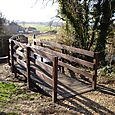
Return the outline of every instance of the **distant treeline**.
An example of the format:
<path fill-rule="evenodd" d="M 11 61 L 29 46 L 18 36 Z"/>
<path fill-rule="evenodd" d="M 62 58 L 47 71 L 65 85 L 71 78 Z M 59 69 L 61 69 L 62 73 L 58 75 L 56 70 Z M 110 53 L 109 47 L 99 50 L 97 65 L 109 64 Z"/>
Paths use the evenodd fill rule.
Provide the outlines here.
<path fill-rule="evenodd" d="M 52 23 L 52 26 L 63 26 L 63 22 L 52 22 L 54 21 L 50 22 L 52 21 L 46 22 L 30 22 L 22 21 L 18 21 L 15 23 L 22 24 L 36 24 L 48 26 Z"/>

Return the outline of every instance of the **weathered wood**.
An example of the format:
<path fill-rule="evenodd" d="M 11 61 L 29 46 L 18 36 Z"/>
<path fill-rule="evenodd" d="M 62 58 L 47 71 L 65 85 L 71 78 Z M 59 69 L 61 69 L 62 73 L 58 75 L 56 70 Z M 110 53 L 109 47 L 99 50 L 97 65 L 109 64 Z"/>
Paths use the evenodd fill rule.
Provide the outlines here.
<path fill-rule="evenodd" d="M 31 51 L 37 54 L 37 55 L 41 55 L 39 56 L 46 58 L 51 61 L 54 59 L 52 58 L 56 56 L 55 55 L 44 51 L 44 48 L 40 47 L 42 48 L 37 48 L 31 47 Z"/>
<path fill-rule="evenodd" d="M 40 40 L 38 40 L 34 39 L 34 45 L 40 46 L 41 43 Z"/>
<path fill-rule="evenodd" d="M 63 74 L 64 72 L 64 66 L 61 66 L 61 70 Z M 64 54 L 64 49 L 62 49 L 62 53 Z M 64 61 L 63 57 L 62 59 L 61 59 L 63 63 Z"/>
<path fill-rule="evenodd" d="M 14 52 L 14 48 L 13 50 L 14 45 L 15 45 L 13 41 L 11 41 L 11 69 L 13 73 L 14 71 L 14 57 L 13 59 Z"/>
<path fill-rule="evenodd" d="M 76 95 L 82 94 L 83 93 L 88 92 L 92 90 L 91 84 L 87 84 L 87 82 L 85 83 L 86 82 L 81 82 L 81 79 L 76 80 L 75 78 L 69 77 L 63 74 L 58 74 L 59 76 L 58 80 L 57 93 L 57 99 L 64 99 L 70 97 L 70 98 Z M 42 84 L 41 82 L 39 86 L 45 91 L 49 94 L 52 95 L 52 85 L 47 85 L 47 83 L 43 82 Z"/>
<path fill-rule="evenodd" d="M 12 42 L 8 41 L 8 46 L 9 44 L 8 49 L 8 63 L 10 67 L 11 65 L 10 59 L 11 53 L 11 43 Z"/>
<path fill-rule="evenodd" d="M 44 40 L 40 40 L 41 43 L 48 45 L 52 48 L 55 49 L 56 48 L 63 49 L 63 46 L 60 44 L 53 42 Z"/>
<path fill-rule="evenodd" d="M 40 49 L 46 52 L 48 52 L 57 56 L 65 59 L 71 62 L 73 62 L 83 65 L 87 67 L 94 68 L 94 63 L 89 62 L 82 59 L 76 58 L 67 54 L 63 54 L 59 52 L 57 52 L 47 48 L 43 48 L 39 46 L 37 47 L 42 48 Z"/>
<path fill-rule="evenodd" d="M 52 85 L 52 78 L 49 76 L 48 76 L 43 72 L 39 70 L 38 70 L 33 66 L 31 66 L 30 69 L 30 71 L 34 72 L 33 71 L 35 72 L 31 74 L 35 74 L 36 76 L 37 77 L 41 79 L 45 82 L 51 85 Z"/>
<path fill-rule="evenodd" d="M 43 43 L 40 43 L 41 47 L 43 47 Z M 43 62 L 43 57 L 41 57 L 41 62 Z"/>
<path fill-rule="evenodd" d="M 18 47 L 19 49 L 19 46 L 15 44 L 13 48 L 15 51 Z"/>
<path fill-rule="evenodd" d="M 15 64 L 14 67 L 15 71 L 14 72 L 16 77 L 18 73 L 19 74 L 24 75 L 27 79 L 27 75 L 26 68 L 20 64 Z"/>
<path fill-rule="evenodd" d="M 30 77 L 30 57 L 29 59 L 30 55 L 30 47 L 26 47 L 27 52 L 26 53 L 26 58 L 27 70 L 27 76 L 28 88 L 31 89 L 32 85 Z"/>
<path fill-rule="evenodd" d="M 96 88 L 97 78 L 97 73 L 98 61 L 98 54 L 99 53 L 95 52 L 94 59 L 93 61 L 95 65 L 94 66 L 93 76 L 92 87 L 95 91 Z"/>
<path fill-rule="evenodd" d="M 58 57 L 55 57 L 53 63 L 53 69 L 52 82 L 52 101 L 55 102 L 57 101 L 57 91 L 58 77 Z"/>
<path fill-rule="evenodd" d="M 77 48 L 71 47 L 73 46 L 62 45 L 54 42 L 48 41 L 43 40 L 39 41 L 36 40 L 37 43 L 40 42 L 44 44 L 46 44 L 55 49 L 55 48 L 64 49 L 68 51 L 70 51 L 76 53 L 82 54 L 87 56 L 94 57 L 94 52 L 85 50 L 83 49 Z"/>
<path fill-rule="evenodd" d="M 25 53 L 27 52 L 21 52 L 23 51 L 16 50 L 16 53 L 15 53 L 21 60 L 21 58 L 24 59 L 26 58 L 26 54 Z"/>
<path fill-rule="evenodd" d="M 44 85 L 42 82 L 46 83 L 45 87 L 49 85 L 51 88 L 52 94 L 51 92 L 52 97 L 52 101 L 55 102 L 57 101 L 57 96 L 58 94 L 63 95 L 72 95 L 76 94 L 77 90 L 82 89 L 82 86 L 83 84 L 92 86 L 93 89 L 96 89 L 97 72 L 98 60 L 98 53 L 96 53 L 89 51 L 77 48 L 74 48 L 70 46 L 62 45 L 57 43 L 41 40 L 43 41 L 39 41 L 39 44 L 41 46 L 37 46 L 38 44 L 37 40 L 34 44 L 36 46 L 27 46 L 27 45 L 20 43 L 16 41 L 12 40 L 11 43 L 11 57 L 12 65 L 14 65 L 16 63 L 18 65 L 20 65 L 26 69 L 27 67 L 27 70 L 23 70 L 27 73 L 28 82 L 28 86 L 30 89 L 33 85 L 33 83 L 31 81 L 31 77 L 33 74 L 37 76 L 41 83 L 40 85 Z M 82 83 L 76 82 L 75 83 L 74 80 L 79 79 L 83 77 L 74 78 L 76 79 L 72 80 L 74 79 L 71 77 L 66 77 L 66 79 L 67 80 L 63 81 L 64 80 L 60 75 L 58 80 L 58 66 L 60 66 L 63 68 L 67 68 L 72 71 L 79 74 L 88 79 L 88 81 L 84 79 L 81 80 Z M 65 53 L 65 51 L 72 53 L 77 53 L 79 54 L 88 56 L 93 58 L 94 59 L 93 62 L 91 62 L 78 58 L 74 57 L 69 54 Z M 69 63 L 73 62 L 71 63 L 75 62 L 76 63 L 93 69 L 93 75 L 90 73 L 86 71 L 73 66 Z M 47 58 L 49 61 L 53 62 L 53 67 L 44 63 L 43 60 L 43 58 Z M 23 55 L 26 51 L 26 61 L 24 60 L 25 58 L 25 56 Z M 89 87 L 84 86 L 84 88 L 88 89 Z M 64 69 L 62 69 L 62 73 L 64 73 Z M 38 57 L 41 57 L 41 60 L 38 59 Z M 77 85 L 74 84 L 77 83 Z M 21 50 L 20 48 L 21 46 Z M 61 51 L 62 49 L 62 53 Z"/>
<path fill-rule="evenodd" d="M 81 78 L 80 78 L 76 80 L 76 78 L 69 77 L 63 74 L 59 74 L 58 89 L 58 99 L 61 99 L 69 97 L 73 97 L 73 96 L 81 94 L 92 90 L 91 84 L 89 84 L 89 83 L 84 81 L 83 83 Z"/>
<path fill-rule="evenodd" d="M 15 43 L 17 48 L 18 46 L 22 48 L 26 49 L 27 45 L 23 43 L 18 42 L 14 40 L 12 40 L 14 43 L 14 45 Z M 15 47 L 14 49 L 16 49 Z"/>
<path fill-rule="evenodd" d="M 90 80 L 92 83 L 92 75 L 84 70 L 82 70 L 71 65 L 63 62 L 62 61 L 58 61 L 58 65 L 63 66 L 66 68 L 70 69 L 71 70 L 76 73 L 80 74 L 84 76 Z"/>
<path fill-rule="evenodd" d="M 30 57 L 30 61 L 33 62 L 34 66 L 38 66 L 35 68 L 39 68 L 37 69 L 41 68 L 48 72 L 51 76 L 52 73 L 52 70 L 53 68 L 47 64 L 43 63 L 45 62 L 41 62 L 37 59 L 34 59 L 34 57 Z"/>
<path fill-rule="evenodd" d="M 58 56 L 63 58 L 71 62 L 74 62 L 79 64 L 84 65 L 87 67 L 93 68 L 94 64 L 90 62 L 77 58 L 74 57 L 67 54 L 66 56 L 66 54 L 62 54 L 58 52 L 53 51 L 51 52 Z"/>
<path fill-rule="evenodd" d="M 15 61 L 16 61 L 16 63 L 20 65 L 25 67 L 26 69 L 27 65 L 26 67 L 26 62 L 23 60 L 19 59 L 19 57 L 18 56 L 14 54 L 13 56 Z"/>

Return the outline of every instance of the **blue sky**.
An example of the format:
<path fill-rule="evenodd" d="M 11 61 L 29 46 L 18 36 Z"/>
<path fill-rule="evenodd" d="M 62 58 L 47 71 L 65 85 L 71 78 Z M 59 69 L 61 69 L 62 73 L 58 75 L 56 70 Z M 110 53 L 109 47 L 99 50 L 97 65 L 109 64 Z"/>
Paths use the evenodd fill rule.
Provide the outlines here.
<path fill-rule="evenodd" d="M 0 12 L 2 12 L 5 18 L 11 21 L 14 21 L 12 20 L 17 21 L 17 20 L 24 21 L 33 21 L 37 22 L 39 21 L 43 22 L 53 20 L 51 19 L 55 17 L 57 13 L 58 5 L 56 4 L 52 5 L 52 3 L 47 3 L 49 4 L 43 3 L 43 0 L 37 0 L 37 3 L 36 0 L 0 0 Z"/>

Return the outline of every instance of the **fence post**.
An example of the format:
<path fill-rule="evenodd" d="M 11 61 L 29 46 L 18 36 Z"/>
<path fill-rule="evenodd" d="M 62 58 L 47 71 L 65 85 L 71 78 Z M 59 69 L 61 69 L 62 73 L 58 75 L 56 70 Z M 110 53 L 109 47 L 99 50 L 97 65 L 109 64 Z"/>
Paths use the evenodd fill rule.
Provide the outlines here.
<path fill-rule="evenodd" d="M 53 69 L 52 82 L 52 101 L 55 103 L 57 100 L 57 91 L 58 77 L 58 57 L 55 57 L 53 61 Z"/>
<path fill-rule="evenodd" d="M 61 67 L 61 72 L 64 73 L 64 67 Z M 65 52 L 63 48 L 62 51 L 63 55 Z M 62 59 L 62 62 L 64 62 L 64 59 Z"/>
<path fill-rule="evenodd" d="M 30 74 L 30 47 L 26 47 L 26 58 L 27 70 L 27 81 L 29 89 L 31 89 L 31 85 Z"/>
<path fill-rule="evenodd" d="M 14 41 L 11 40 L 11 70 L 13 74 L 14 72 L 14 56 L 13 58 L 14 53 L 14 49 L 13 48 L 15 44 L 14 45 Z"/>
<path fill-rule="evenodd" d="M 42 42 L 40 43 L 41 47 L 43 47 L 43 43 Z M 43 57 L 41 57 L 41 62 L 43 62 Z"/>
<path fill-rule="evenodd" d="M 35 33 L 34 35 L 34 44 L 35 48 L 37 44 L 35 37 Z M 34 58 L 37 59 L 36 53 L 35 55 L 34 53 Z"/>
<path fill-rule="evenodd" d="M 36 35 L 34 33 L 33 38 L 36 39 Z"/>
<path fill-rule="evenodd" d="M 98 52 L 95 52 L 94 55 L 94 61 L 93 59 L 94 67 L 93 76 L 92 87 L 95 91 L 96 87 L 97 81 L 97 73 L 98 61 Z"/>
<path fill-rule="evenodd" d="M 11 66 L 10 59 L 11 59 L 10 55 L 11 57 L 11 43 L 10 42 L 11 40 L 9 38 L 8 43 L 8 62 L 9 66 Z"/>
<path fill-rule="evenodd" d="M 34 45 L 38 45 L 36 43 L 36 39 L 35 38 L 36 38 L 34 34 L 34 40 L 33 39 Z"/>

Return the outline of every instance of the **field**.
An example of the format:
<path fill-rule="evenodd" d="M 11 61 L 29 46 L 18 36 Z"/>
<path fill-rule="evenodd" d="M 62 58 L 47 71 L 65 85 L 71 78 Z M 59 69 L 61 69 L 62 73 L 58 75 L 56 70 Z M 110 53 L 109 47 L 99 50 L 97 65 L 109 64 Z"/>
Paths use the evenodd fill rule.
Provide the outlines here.
<path fill-rule="evenodd" d="M 40 33 L 42 33 L 53 30 L 56 30 L 57 32 L 58 33 L 60 29 L 60 27 L 56 27 L 52 26 L 51 29 L 49 26 L 37 24 L 19 24 L 23 27 L 27 27 L 25 28 L 30 27 L 35 27 L 38 31 L 39 29 Z M 41 35 L 37 35 L 36 38 L 36 39 L 40 39 L 38 40 L 42 39 L 47 40 L 51 40 L 55 41 L 57 38 L 58 34 L 54 34 L 50 35 L 51 34 L 45 35 L 39 34 Z M 33 39 L 33 34 L 29 34 L 25 35 L 29 38 L 29 43 L 32 43 Z"/>
<path fill-rule="evenodd" d="M 57 30 L 58 31 L 60 27 L 56 27 L 52 26 L 51 27 L 49 26 L 37 24 L 19 24 L 23 27 L 34 27 L 41 32 L 45 32 L 51 30 Z"/>
<path fill-rule="evenodd" d="M 39 40 L 50 40 L 55 41 L 58 35 L 42 35 L 40 36 L 36 36 L 36 39 Z M 34 39 L 33 36 L 34 35 L 28 35 L 29 43 L 32 43 L 33 39 Z"/>

